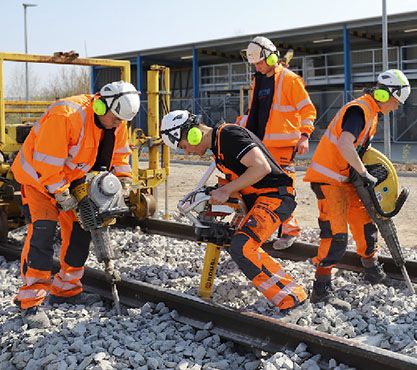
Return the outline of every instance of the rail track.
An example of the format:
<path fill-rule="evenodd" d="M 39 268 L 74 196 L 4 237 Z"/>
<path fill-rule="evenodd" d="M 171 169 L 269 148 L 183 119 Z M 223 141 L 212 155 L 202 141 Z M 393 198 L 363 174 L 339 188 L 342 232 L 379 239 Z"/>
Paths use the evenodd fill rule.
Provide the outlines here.
<path fill-rule="evenodd" d="M 200 329 L 207 328 L 208 323 L 213 334 L 217 334 L 223 338 L 237 343 L 271 352 L 281 351 L 285 349 L 294 350 L 300 342 L 306 343 L 311 353 L 321 354 L 324 361 L 331 359 L 359 368 L 382 369 L 417 369 L 417 359 L 360 343 L 295 325 L 280 319 L 276 319 L 249 312 L 241 312 L 222 306 L 214 305 L 198 298 L 142 282 L 129 280 L 123 280 L 117 284 L 121 303 L 131 307 L 140 307 L 146 302 L 162 302 L 172 310 L 176 310 L 178 314 L 176 320 Z M 86 267 L 83 283 L 86 290 L 96 293 L 107 299 L 112 300 L 111 287 L 102 271 Z M 193 238 L 193 228 L 185 225 L 153 220 L 148 220 L 142 227 L 148 231 L 171 236 Z M 17 260 L 20 255 L 21 244 L 11 241 L 0 244 L 0 254 L 8 260 Z M 55 270 L 59 268 L 57 260 L 54 264 Z M 178 235 L 181 230 L 184 234 Z"/>
<path fill-rule="evenodd" d="M 147 219 L 143 221 L 138 221 L 132 218 L 123 219 L 120 225 L 131 226 L 139 226 L 145 233 L 157 234 L 181 239 L 192 240 L 197 240 L 192 226 L 179 223 L 155 219 Z M 304 261 L 317 255 L 318 245 L 299 242 L 294 243 L 292 247 L 288 249 L 279 251 L 272 248 L 272 242 L 264 243 L 264 250 L 268 252 L 272 257 L 296 261 Z M 356 253 L 347 251 L 341 261 L 337 266 L 340 269 L 358 272 L 363 270 L 360 259 Z M 392 258 L 383 256 L 379 256 L 379 260 L 384 266 L 384 270 L 389 277 L 396 279 L 403 280 L 400 269 L 396 266 Z M 417 283 L 417 262 L 408 260 L 406 263 L 407 270 L 413 283 Z"/>

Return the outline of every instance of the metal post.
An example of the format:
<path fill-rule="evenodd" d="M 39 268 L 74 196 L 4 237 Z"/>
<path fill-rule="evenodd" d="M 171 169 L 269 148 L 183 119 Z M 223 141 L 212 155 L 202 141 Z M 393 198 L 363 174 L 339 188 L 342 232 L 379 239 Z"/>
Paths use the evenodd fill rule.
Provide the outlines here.
<path fill-rule="evenodd" d="M 382 55 L 382 59 L 383 71 L 388 70 L 388 30 L 387 21 L 386 4 L 386 0 L 382 0 Z M 384 117 L 384 154 L 389 158 L 391 158 L 391 145 L 390 122 L 390 118 L 388 113 Z"/>
<path fill-rule="evenodd" d="M 198 57 L 198 51 L 194 46 L 193 51 L 192 67 L 193 85 L 193 113 L 196 114 L 200 113 L 199 98 L 199 78 Z"/>
<path fill-rule="evenodd" d="M 35 7 L 38 5 L 36 4 L 23 3 L 24 11 L 24 36 L 25 50 L 25 54 L 29 53 L 28 52 L 27 27 L 27 8 L 30 7 Z M 29 83 L 28 68 L 28 64 L 26 61 L 25 66 L 25 100 L 28 101 L 29 99 Z"/>
<path fill-rule="evenodd" d="M 137 69 L 136 74 L 137 78 L 137 82 L 136 86 L 137 90 L 142 92 L 143 86 L 143 74 L 142 65 L 143 60 L 142 56 L 138 54 L 136 57 L 136 65 Z M 146 131 L 142 125 L 142 124 L 145 120 L 143 116 L 145 112 L 142 108 L 137 115 L 136 118 L 136 128 L 140 128 L 144 130 L 145 133 Z M 142 94 L 141 99 L 144 99 L 144 96 Z"/>
<path fill-rule="evenodd" d="M 351 68 L 350 47 L 350 43 L 349 30 L 346 25 L 344 25 L 343 34 L 343 38 L 344 60 L 344 103 L 346 104 L 350 99 L 349 93 L 352 89 L 351 78 Z"/>

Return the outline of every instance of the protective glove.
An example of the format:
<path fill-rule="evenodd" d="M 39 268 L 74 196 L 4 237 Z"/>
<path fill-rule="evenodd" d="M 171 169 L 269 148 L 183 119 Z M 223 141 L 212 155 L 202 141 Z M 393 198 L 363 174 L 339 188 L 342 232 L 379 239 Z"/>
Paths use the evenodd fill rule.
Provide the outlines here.
<path fill-rule="evenodd" d="M 360 178 L 365 185 L 368 186 L 374 187 L 377 184 L 378 180 L 377 178 L 373 176 L 367 171 L 363 172 L 365 173 L 360 174 Z"/>
<path fill-rule="evenodd" d="M 132 179 L 128 177 L 120 177 L 119 179 L 121 183 L 123 196 L 125 199 L 129 197 L 132 183 Z"/>
<path fill-rule="evenodd" d="M 67 189 L 61 193 L 56 193 L 54 196 L 57 202 L 57 206 L 63 211 L 66 211 L 71 210 L 76 208 L 78 203 L 76 199 L 73 195 L 70 194 L 69 189 Z"/>

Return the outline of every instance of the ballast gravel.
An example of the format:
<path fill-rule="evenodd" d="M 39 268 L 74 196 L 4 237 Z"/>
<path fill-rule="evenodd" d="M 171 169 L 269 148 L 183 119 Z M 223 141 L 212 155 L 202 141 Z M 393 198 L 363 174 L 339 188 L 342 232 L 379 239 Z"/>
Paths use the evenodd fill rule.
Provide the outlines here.
<path fill-rule="evenodd" d="M 99 302 L 89 307 L 75 306 L 44 307 L 53 325 L 47 329 L 29 329 L 23 324 L 18 308 L 12 304 L 12 299 L 21 283 L 18 262 L 8 263 L 0 256 L 0 369 L 171 369 L 348 369 L 346 365 L 337 363 L 334 359 L 322 359 L 319 354 L 311 354 L 303 342 L 293 351 L 287 349 L 273 355 L 245 350 L 212 334 L 209 329 L 203 331 L 184 324 L 177 320 L 177 313 L 168 309 L 163 303 L 156 304 L 148 303 L 139 309 L 124 309 L 124 315 L 117 317 L 113 308 L 106 303 Z M 243 275 L 227 253 L 223 251 L 220 258 L 213 294 L 213 301 L 218 304 L 266 315 L 341 337 L 354 339 L 375 346 L 417 358 L 417 323 L 416 298 L 409 295 L 404 283 L 400 281 L 391 281 L 388 286 L 380 284 L 371 286 L 364 283 L 359 274 L 341 270 L 336 272 L 333 281 L 337 291 L 336 296 L 348 303 L 345 310 L 337 309 L 330 305 L 308 303 L 294 314 L 281 315 L 252 285 Z M 138 228 L 130 229 L 113 228 L 110 234 L 117 257 L 115 264 L 123 277 L 146 282 L 193 295 L 197 295 L 204 254 L 204 246 L 193 242 L 142 233 Z M 308 262 L 294 262 L 285 260 L 281 262 L 287 272 L 306 288 L 311 289 L 315 268 Z M 317 243 L 318 239 L 317 230 L 304 229 L 302 241 Z M 9 234 L 15 239 L 24 240 L 25 228 Z M 96 268 L 101 267 L 91 252 L 87 265 Z M 407 259 L 417 260 L 417 254 L 415 250 L 407 250 Z M 383 247 L 382 253 L 387 254 Z"/>

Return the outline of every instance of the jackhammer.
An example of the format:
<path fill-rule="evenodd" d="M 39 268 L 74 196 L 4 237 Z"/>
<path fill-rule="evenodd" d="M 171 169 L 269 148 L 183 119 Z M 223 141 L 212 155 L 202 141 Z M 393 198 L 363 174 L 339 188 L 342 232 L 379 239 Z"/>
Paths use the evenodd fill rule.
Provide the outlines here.
<path fill-rule="evenodd" d="M 83 179 L 74 184 L 71 191 L 76 198 L 78 202 L 76 213 L 82 228 L 90 233 L 96 256 L 99 263 L 104 262 L 106 275 L 112 287 L 112 293 L 117 313 L 119 315 L 121 314 L 120 303 L 116 282 L 122 281 L 119 272 L 115 270 L 113 259 L 114 259 L 114 252 L 111 246 L 109 230 L 109 225 L 114 224 L 116 220 L 115 218 L 124 214 L 129 210 L 125 203 L 123 195 L 121 182 L 116 176 L 106 171 L 88 173 Z"/>
<path fill-rule="evenodd" d="M 362 158 L 366 168 L 370 174 L 378 179 L 377 183 L 373 186 L 365 185 L 361 179 L 359 174 L 352 168 L 350 177 L 358 195 L 372 219 L 375 223 L 390 252 L 395 263 L 401 271 L 408 289 L 412 294 L 416 293 L 405 266 L 405 261 L 397 234 L 396 228 L 392 219 L 400 210 L 404 204 L 409 194 L 409 189 L 403 189 L 398 196 L 398 180 L 395 169 L 389 159 L 376 149 L 369 147 L 364 154 Z"/>

